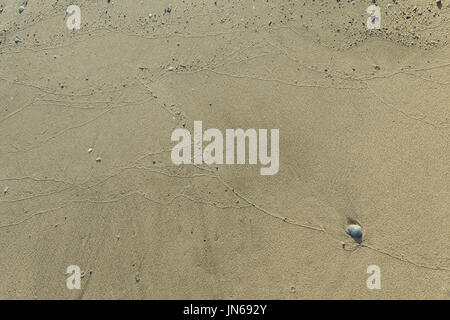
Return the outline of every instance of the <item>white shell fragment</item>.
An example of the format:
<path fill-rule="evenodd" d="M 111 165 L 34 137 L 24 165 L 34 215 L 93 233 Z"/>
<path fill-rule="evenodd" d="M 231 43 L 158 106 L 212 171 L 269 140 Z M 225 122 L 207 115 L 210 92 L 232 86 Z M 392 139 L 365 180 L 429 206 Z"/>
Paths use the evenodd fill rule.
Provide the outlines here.
<path fill-rule="evenodd" d="M 172 66 L 168 68 L 168 71 L 174 71 L 174 66 L 173 68 Z"/>
<path fill-rule="evenodd" d="M 9 187 L 6 187 L 3 191 L 4 194 L 8 194 L 7 193 L 9 189 Z"/>
<path fill-rule="evenodd" d="M 99 163 L 103 160 L 99 157 L 97 157 L 96 160 L 97 163 Z"/>
<path fill-rule="evenodd" d="M 362 231 L 360 226 L 356 224 L 349 224 L 348 226 L 347 224 L 346 230 L 349 235 L 356 239 L 360 239 L 362 236 Z"/>
<path fill-rule="evenodd" d="M 88 151 L 88 153 L 92 153 L 93 152 L 93 148 L 89 148 Z"/>

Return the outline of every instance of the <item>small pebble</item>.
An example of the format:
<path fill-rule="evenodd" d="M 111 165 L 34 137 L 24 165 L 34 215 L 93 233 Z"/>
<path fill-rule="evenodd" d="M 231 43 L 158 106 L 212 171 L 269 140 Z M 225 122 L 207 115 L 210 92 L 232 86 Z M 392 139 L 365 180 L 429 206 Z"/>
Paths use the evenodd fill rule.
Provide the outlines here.
<path fill-rule="evenodd" d="M 15 42 L 17 45 L 20 41 L 20 39 L 18 38 L 17 39 L 16 37 Z"/>
<path fill-rule="evenodd" d="M 3 191 L 4 194 L 8 194 L 7 193 L 9 189 L 9 187 L 6 187 Z"/>
<path fill-rule="evenodd" d="M 152 18 L 154 16 L 151 14 L 149 14 L 149 18 Z"/>
<path fill-rule="evenodd" d="M 24 6 L 20 6 L 19 9 L 19 13 L 21 13 L 25 10 Z"/>
<path fill-rule="evenodd" d="M 168 71 L 174 71 L 174 67 L 170 67 L 169 66 Z"/>
<path fill-rule="evenodd" d="M 351 224 L 346 227 L 346 229 L 347 233 L 351 236 L 356 239 L 358 239 L 362 238 L 362 231 L 360 226 L 356 224 Z"/>
<path fill-rule="evenodd" d="M 96 160 L 97 163 L 99 163 L 103 160 L 99 157 L 97 157 Z"/>
<path fill-rule="evenodd" d="M 88 153 L 92 153 L 93 152 L 93 148 L 89 148 L 88 151 Z"/>

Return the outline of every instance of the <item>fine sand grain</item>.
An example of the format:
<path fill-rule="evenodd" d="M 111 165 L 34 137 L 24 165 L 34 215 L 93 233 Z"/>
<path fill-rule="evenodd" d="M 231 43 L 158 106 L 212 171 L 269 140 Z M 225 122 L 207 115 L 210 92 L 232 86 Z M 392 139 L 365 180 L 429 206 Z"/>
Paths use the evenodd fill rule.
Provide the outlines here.
<path fill-rule="evenodd" d="M 0 299 L 418 299 L 450 299 L 450 46 L 450 1 L 443 0 L 441 10 L 434 1 L 377 1 L 382 13 L 381 30 L 366 29 L 368 1 L 271 0 L 163 1 L 97 1 L 0 0 L 0 199 Z M 177 128 L 193 129 L 194 120 L 201 120 L 206 128 L 280 129 L 280 171 L 274 176 L 262 176 L 255 165 L 174 165 L 171 160 L 171 133 Z M 80 290 L 68 290 L 66 268 L 77 264 L 83 272 Z M 66 8 L 73 3 L 81 8 L 81 30 L 68 30 Z M 368 265 L 381 267 L 381 290 L 369 290 L 366 286 Z M 360 224 L 364 236 L 359 244 L 345 232 L 347 223 Z"/>

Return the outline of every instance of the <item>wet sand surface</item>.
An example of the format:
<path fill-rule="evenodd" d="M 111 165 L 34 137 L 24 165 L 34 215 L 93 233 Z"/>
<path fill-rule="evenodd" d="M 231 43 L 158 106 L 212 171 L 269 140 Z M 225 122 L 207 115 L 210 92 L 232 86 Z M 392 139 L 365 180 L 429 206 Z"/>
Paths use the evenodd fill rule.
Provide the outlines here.
<path fill-rule="evenodd" d="M 381 9 L 381 30 L 366 29 L 368 1 L 279 1 L 172 1 L 170 5 L 165 1 L 27 1 L 0 0 L 0 155 L 0 227 L 0 298 L 22 299 L 450 299 L 450 104 L 450 24 L 450 5 L 447 0 L 439 10 L 434 1 L 377 2 Z M 257 165 L 173 165 L 171 155 L 173 130 L 185 127 L 192 131 L 195 120 L 201 120 L 205 128 L 280 129 L 280 170 L 275 176 L 261 176 Z M 82 269 L 81 290 L 66 289 L 66 267 L 77 264 Z M 81 30 L 68 30 L 66 8 L 73 3 L 81 7 Z M 380 266 L 382 289 L 370 291 L 366 286 L 367 266 Z M 362 226 L 363 240 L 359 245 L 344 230 L 350 220 Z"/>

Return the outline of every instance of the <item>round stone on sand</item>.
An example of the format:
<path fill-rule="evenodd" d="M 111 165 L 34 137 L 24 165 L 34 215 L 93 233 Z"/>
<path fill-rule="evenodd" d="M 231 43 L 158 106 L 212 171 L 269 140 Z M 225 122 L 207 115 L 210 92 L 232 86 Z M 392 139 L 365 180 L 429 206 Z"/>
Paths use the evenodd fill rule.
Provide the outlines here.
<path fill-rule="evenodd" d="M 360 226 L 356 224 L 350 224 L 346 226 L 346 230 L 347 232 L 352 238 L 357 239 L 361 239 L 362 237 L 362 231 Z"/>

